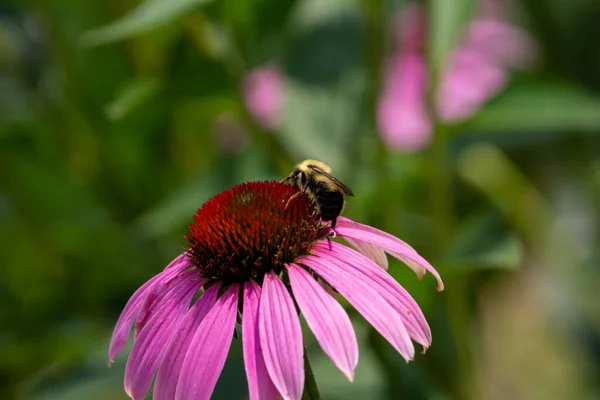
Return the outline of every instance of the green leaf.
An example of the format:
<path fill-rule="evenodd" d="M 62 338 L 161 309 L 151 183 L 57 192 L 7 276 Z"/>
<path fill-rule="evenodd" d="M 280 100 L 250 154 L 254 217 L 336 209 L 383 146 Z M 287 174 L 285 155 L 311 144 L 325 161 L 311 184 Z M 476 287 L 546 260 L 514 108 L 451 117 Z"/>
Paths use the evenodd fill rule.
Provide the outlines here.
<path fill-rule="evenodd" d="M 163 203 L 158 205 L 145 214 L 137 221 L 136 226 L 139 233 L 145 237 L 159 237 L 169 232 L 178 226 L 184 225 L 192 220 L 192 217 L 199 207 L 210 197 L 216 194 L 219 189 L 219 177 L 215 175 L 210 174 L 202 180 L 194 181 L 182 187 L 172 196 Z"/>
<path fill-rule="evenodd" d="M 285 114 L 284 126 L 278 134 L 282 144 L 294 159 L 313 158 L 320 159 L 329 164 L 336 170 L 343 170 L 347 161 L 344 155 L 344 149 L 351 144 L 352 134 L 360 126 L 361 120 L 360 108 L 364 82 L 359 74 L 349 74 L 333 87 L 321 88 L 302 84 L 298 82 L 288 81 L 286 85 Z"/>
<path fill-rule="evenodd" d="M 471 130 L 503 132 L 544 131 L 581 131 L 600 130 L 600 98 L 594 96 L 575 86 L 563 84 L 539 82 L 531 83 L 522 83 L 511 86 L 488 104 L 470 121 L 466 124 L 465 128 Z"/>
<path fill-rule="evenodd" d="M 105 111 L 108 118 L 113 121 L 117 121 L 121 120 L 153 97 L 160 90 L 160 84 L 157 79 L 137 79 L 127 82 L 119 92 L 114 100 L 106 106 Z"/>
<path fill-rule="evenodd" d="M 443 68 L 448 56 L 458 41 L 465 25 L 469 20 L 475 8 L 475 0 L 430 0 L 428 12 L 429 18 L 429 56 L 430 66 L 435 78 Z"/>
<path fill-rule="evenodd" d="M 483 213 L 478 213 L 465 221 L 460 225 L 447 252 L 438 265 L 442 267 L 443 273 L 461 273 L 484 269 L 505 269 L 510 270 L 517 269 L 522 263 L 524 255 L 524 246 L 515 233 L 507 232 L 500 214 L 494 210 L 489 210 Z"/>
<path fill-rule="evenodd" d="M 88 31 L 82 36 L 81 41 L 82 45 L 86 47 L 91 47 L 109 43 L 129 38 L 158 28 L 166 25 L 174 21 L 188 13 L 197 7 L 207 4 L 212 0 L 146 0 L 135 9 L 121 18 L 105 26 Z"/>

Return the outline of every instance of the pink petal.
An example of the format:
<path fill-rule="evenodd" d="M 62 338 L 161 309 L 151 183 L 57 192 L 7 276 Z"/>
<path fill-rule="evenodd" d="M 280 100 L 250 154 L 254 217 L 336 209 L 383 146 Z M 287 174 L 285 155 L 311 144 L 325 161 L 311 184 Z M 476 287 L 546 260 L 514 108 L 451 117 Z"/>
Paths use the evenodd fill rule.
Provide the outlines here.
<path fill-rule="evenodd" d="M 335 229 L 339 236 L 360 240 L 379 246 L 387 252 L 402 261 L 415 271 L 420 279 L 423 275 L 425 269 L 434 275 L 438 283 L 437 289 L 440 291 L 444 289 L 443 282 L 438 272 L 422 257 L 411 247 L 399 239 L 388 234 L 371 227 L 364 229 L 365 225 L 360 227 L 356 225 L 363 225 L 346 219 L 343 220 L 339 219 Z"/>
<path fill-rule="evenodd" d="M 139 313 L 136 320 L 134 334 L 134 342 L 149 320 L 153 315 L 155 311 L 162 303 L 164 295 L 170 288 L 172 286 L 173 280 L 176 276 L 189 267 L 190 263 L 186 260 L 185 264 L 181 263 L 177 266 L 173 266 L 172 263 L 164 269 L 169 272 L 170 276 L 155 284 L 148 290 L 141 305 Z M 197 283 L 200 288 L 206 281 L 204 278 L 199 278 Z"/>
<path fill-rule="evenodd" d="M 261 400 L 278 399 L 280 396 L 272 382 L 266 367 L 260 342 L 258 318 L 261 294 L 261 288 L 255 282 L 251 281 L 244 285 L 243 311 L 242 324 L 242 340 L 245 366 L 249 389 L 249 400 Z"/>
<path fill-rule="evenodd" d="M 153 399 L 157 400 L 168 399 L 174 399 L 178 381 L 185 356 L 194 335 L 201 323 L 217 301 L 217 295 L 221 285 L 215 284 L 210 287 L 196 302 L 187 312 L 183 317 L 174 332 L 172 340 L 168 347 L 162 360 L 158 371 L 154 386 Z"/>
<path fill-rule="evenodd" d="M 197 400 L 210 399 L 219 376 L 224 366 L 233 336 L 236 320 L 239 291 L 239 284 L 234 284 L 229 287 L 204 318 L 191 341 L 183 362 L 175 396 L 175 400 Z"/>
<path fill-rule="evenodd" d="M 427 83 L 427 71 L 425 61 L 420 53 L 404 52 L 395 56 L 387 70 L 384 80 L 384 90 L 378 102 L 377 119 L 379 130 L 386 145 L 395 150 L 417 151 L 427 146 L 431 140 L 432 130 L 431 122 L 426 107 Z"/>
<path fill-rule="evenodd" d="M 138 319 L 147 295 L 152 292 L 154 285 L 160 282 L 167 282 L 182 271 L 187 268 L 187 259 L 183 261 L 181 254 L 167 266 L 164 271 L 156 275 L 139 288 L 132 296 L 124 308 L 118 319 L 114 329 L 109 347 L 109 366 L 114 360 L 114 359 L 122 349 L 126 343 L 134 320 Z"/>
<path fill-rule="evenodd" d="M 289 265 L 288 271 L 290 282 L 295 299 L 310 328 L 320 344 L 323 350 L 332 360 L 337 367 L 347 376 L 351 382 L 354 378 L 354 371 L 358 362 L 358 346 L 354 330 L 347 314 L 341 305 L 321 287 L 309 273 L 297 265 Z"/>
<path fill-rule="evenodd" d="M 389 266 L 387 257 L 385 251 L 379 247 L 366 242 L 349 238 L 345 238 L 346 241 L 360 252 L 373 261 L 379 265 L 384 269 L 387 270 Z"/>
<path fill-rule="evenodd" d="M 408 361 L 414 358 L 414 348 L 409 335 L 399 315 L 371 284 L 368 280 L 357 280 L 355 276 L 339 265 L 338 260 L 328 257 L 304 256 L 297 261 L 304 264 L 312 269 L 339 291 L 376 330 Z"/>
<path fill-rule="evenodd" d="M 338 243 L 332 243 L 325 245 L 317 244 L 312 248 L 316 255 L 329 258 L 334 257 L 341 262 L 349 274 L 353 274 L 358 281 L 368 281 L 376 290 L 396 311 L 402 320 L 411 338 L 425 347 L 430 346 L 432 339 L 430 328 L 420 308 L 416 302 L 404 288 L 394 279 L 387 273 L 376 265 L 370 260 L 359 253 L 349 248 Z"/>
<path fill-rule="evenodd" d="M 281 125 L 282 121 L 284 100 L 284 80 L 281 71 L 277 66 L 270 64 L 250 71 L 244 78 L 242 89 L 245 103 L 248 110 L 256 120 L 260 124 L 265 128 L 271 130 L 277 129 Z"/>
<path fill-rule="evenodd" d="M 180 317 L 186 312 L 195 293 L 198 289 L 197 271 L 190 271 L 175 278 L 172 288 L 167 292 L 154 313 L 140 333 L 134 344 L 126 364 L 125 373 L 125 390 L 132 399 L 144 399 L 166 348 L 171 339 L 174 329 L 180 321 Z"/>
<path fill-rule="evenodd" d="M 532 66 L 537 56 L 537 51 L 536 46 L 532 38 L 524 31 L 503 21 L 496 18 L 477 18 L 469 24 L 463 46 L 478 52 L 489 62 L 495 65 L 512 68 L 527 68 Z"/>
<path fill-rule="evenodd" d="M 296 400 L 302 397 L 304 382 L 303 347 L 301 327 L 294 303 L 285 286 L 278 276 L 272 272 L 264 276 L 263 289 L 261 299 L 259 317 L 259 328 L 260 340 L 267 369 L 274 384 L 285 400 Z"/>
<path fill-rule="evenodd" d="M 471 116 L 489 99 L 498 93 L 508 83 L 508 73 L 503 67 L 490 63 L 482 53 L 466 47 L 462 47 L 455 50 L 450 60 L 447 68 L 442 75 L 440 86 L 436 95 L 437 108 L 441 118 L 448 122 L 457 123 Z"/>

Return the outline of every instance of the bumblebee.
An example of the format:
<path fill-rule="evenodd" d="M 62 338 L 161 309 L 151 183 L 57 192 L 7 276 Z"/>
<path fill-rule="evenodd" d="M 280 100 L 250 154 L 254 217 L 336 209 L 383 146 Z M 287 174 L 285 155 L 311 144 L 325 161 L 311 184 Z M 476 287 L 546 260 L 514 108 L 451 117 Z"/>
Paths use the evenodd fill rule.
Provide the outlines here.
<path fill-rule="evenodd" d="M 297 164 L 294 170 L 285 178 L 280 181 L 280 183 L 288 183 L 298 188 L 300 191 L 289 198 L 287 204 L 293 199 L 303 193 L 305 193 L 312 199 L 318 210 L 323 221 L 331 221 L 331 228 L 335 227 L 336 221 L 345 206 L 344 196 L 354 196 L 352 190 L 347 186 L 331 175 L 331 168 L 326 164 L 320 161 L 308 159 Z"/>

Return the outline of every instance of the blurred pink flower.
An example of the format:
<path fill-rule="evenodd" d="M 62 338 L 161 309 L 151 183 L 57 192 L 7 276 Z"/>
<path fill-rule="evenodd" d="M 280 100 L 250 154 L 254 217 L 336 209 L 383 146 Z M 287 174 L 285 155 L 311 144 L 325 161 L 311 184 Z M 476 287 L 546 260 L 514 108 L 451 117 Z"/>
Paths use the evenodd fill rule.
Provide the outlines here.
<path fill-rule="evenodd" d="M 525 68 L 533 64 L 535 53 L 534 43 L 527 33 L 499 19 L 500 10 L 488 7 L 490 2 L 486 1 L 481 4 L 482 12 L 468 24 L 458 46 L 454 49 L 440 78 L 440 84 L 435 96 L 435 110 L 443 122 L 458 123 L 472 116 L 484 103 L 503 89 L 509 80 L 509 68 Z M 384 87 L 378 103 L 377 120 L 382 139 L 389 147 L 396 150 L 417 151 L 427 146 L 432 138 L 432 123 L 426 105 L 428 82 L 425 49 L 427 25 L 425 10 L 417 3 L 411 3 L 400 14 L 396 40 L 399 47 L 388 63 L 384 78 Z"/>
<path fill-rule="evenodd" d="M 273 64 L 268 64 L 250 71 L 244 78 L 242 84 L 242 93 L 247 109 L 259 125 L 268 130 L 272 130 L 276 129 L 281 125 L 283 117 L 284 85 L 283 77 L 279 67 Z"/>

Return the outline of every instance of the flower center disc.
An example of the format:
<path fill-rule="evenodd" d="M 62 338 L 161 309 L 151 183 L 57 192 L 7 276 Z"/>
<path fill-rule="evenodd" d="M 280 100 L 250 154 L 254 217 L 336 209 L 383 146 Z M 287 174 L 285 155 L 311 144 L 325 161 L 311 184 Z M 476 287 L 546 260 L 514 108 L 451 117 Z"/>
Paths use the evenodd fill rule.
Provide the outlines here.
<path fill-rule="evenodd" d="M 310 199 L 304 194 L 298 196 L 285 205 L 298 189 L 282 183 L 261 181 L 240 184 L 217 195 L 206 202 L 193 217 L 195 222 L 190 224 L 190 232 L 187 237 L 191 262 L 203 271 L 203 277 L 224 283 L 243 282 L 251 279 L 261 284 L 265 273 L 272 271 L 279 273 L 285 264 L 291 262 L 298 256 L 308 253 L 312 244 L 323 231 L 324 226 L 320 221 L 318 213 Z"/>

